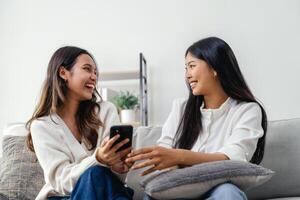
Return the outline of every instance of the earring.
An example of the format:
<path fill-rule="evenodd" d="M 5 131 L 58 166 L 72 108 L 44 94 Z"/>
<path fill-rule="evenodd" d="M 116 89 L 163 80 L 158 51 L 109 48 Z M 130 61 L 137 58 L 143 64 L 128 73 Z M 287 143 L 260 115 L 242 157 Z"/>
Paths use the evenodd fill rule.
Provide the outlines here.
<path fill-rule="evenodd" d="M 218 76 L 217 75 L 217 72 L 214 71 L 214 77 Z"/>

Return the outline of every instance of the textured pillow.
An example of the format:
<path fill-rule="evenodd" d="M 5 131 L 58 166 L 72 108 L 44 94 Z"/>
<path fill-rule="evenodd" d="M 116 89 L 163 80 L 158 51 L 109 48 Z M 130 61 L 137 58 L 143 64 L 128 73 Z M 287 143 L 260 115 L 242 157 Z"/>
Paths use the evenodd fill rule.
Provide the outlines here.
<path fill-rule="evenodd" d="M 207 192 L 212 188 L 222 183 L 229 182 L 233 183 L 243 190 L 260 185 L 270 179 L 274 173 L 273 171 L 250 163 L 238 161 L 226 160 L 228 161 L 219 161 L 200 164 L 189 167 L 162 172 L 153 174 L 144 178 L 140 183 L 145 190 L 146 193 L 152 197 L 159 199 L 198 198 Z"/>
<path fill-rule="evenodd" d="M 3 147 L 3 156 L 1 161 L 0 174 L 0 195 L 2 199 L 5 196 L 11 200 L 18 199 L 35 199 L 38 193 L 44 184 L 43 172 L 40 166 L 34 153 L 30 152 L 27 148 L 25 144 L 25 136 L 4 136 L 2 145 Z"/>

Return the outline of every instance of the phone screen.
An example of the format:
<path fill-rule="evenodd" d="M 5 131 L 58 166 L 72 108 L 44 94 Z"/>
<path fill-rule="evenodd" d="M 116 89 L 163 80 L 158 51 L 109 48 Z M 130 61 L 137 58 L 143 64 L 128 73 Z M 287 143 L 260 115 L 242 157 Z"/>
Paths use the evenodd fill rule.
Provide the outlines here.
<path fill-rule="evenodd" d="M 132 141 L 133 127 L 130 125 L 119 125 L 117 126 L 112 126 L 110 129 L 110 138 L 114 137 L 115 135 L 119 134 L 120 136 L 117 140 L 113 145 L 113 146 L 127 138 L 130 140 L 130 141 L 118 149 L 117 152 L 125 149 L 132 146 Z"/>

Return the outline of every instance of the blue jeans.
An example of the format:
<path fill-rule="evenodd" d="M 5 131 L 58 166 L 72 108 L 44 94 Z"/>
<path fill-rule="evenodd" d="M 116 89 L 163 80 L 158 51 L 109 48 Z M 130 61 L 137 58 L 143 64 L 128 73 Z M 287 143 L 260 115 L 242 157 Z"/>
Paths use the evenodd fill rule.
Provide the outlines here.
<path fill-rule="evenodd" d="M 236 186 L 230 183 L 226 183 L 219 185 L 209 191 L 201 197 L 195 199 L 199 200 L 203 199 L 208 200 L 247 200 L 245 193 Z M 155 200 L 155 199 L 147 195 L 145 195 L 144 198 L 144 200 Z"/>
<path fill-rule="evenodd" d="M 48 200 L 131 200 L 133 196 L 133 190 L 129 188 L 124 186 L 124 185 L 108 168 L 100 166 L 95 166 L 86 170 L 81 176 L 77 182 L 70 196 L 58 197 L 48 197 Z"/>

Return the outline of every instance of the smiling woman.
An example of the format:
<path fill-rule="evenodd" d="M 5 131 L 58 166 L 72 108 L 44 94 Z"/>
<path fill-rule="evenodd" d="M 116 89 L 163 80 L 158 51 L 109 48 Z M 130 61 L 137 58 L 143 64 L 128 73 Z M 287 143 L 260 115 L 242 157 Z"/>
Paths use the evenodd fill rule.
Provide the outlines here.
<path fill-rule="evenodd" d="M 179 99 L 174 101 L 172 110 L 162 129 L 162 135 L 158 142 L 158 146 L 144 148 L 132 152 L 127 159 L 128 162 L 145 161 L 134 164 L 133 169 L 137 169 L 145 167 L 150 167 L 142 173 L 143 176 L 156 170 L 161 170 L 176 167 L 185 167 L 207 162 L 226 160 L 235 160 L 247 162 L 251 162 L 257 164 L 261 162 L 264 152 L 264 145 L 266 132 L 267 122 L 266 114 L 263 108 L 254 97 L 247 85 L 240 70 L 236 59 L 229 45 L 224 41 L 215 37 L 210 37 L 199 41 L 190 46 L 187 50 L 185 55 L 186 69 L 185 76 L 189 91 L 189 95 L 188 99 Z M 226 183 L 218 186 L 210 191 L 203 197 L 197 198 L 222 199 L 246 199 L 246 194 L 233 184 Z M 152 198 L 145 195 L 145 199 Z"/>
<path fill-rule="evenodd" d="M 42 90 L 42 94 L 37 107 L 32 117 L 27 123 L 27 127 L 29 131 L 27 143 L 29 148 L 35 152 L 44 173 L 45 180 L 45 184 L 36 199 L 110 199 L 113 197 L 117 197 L 121 199 L 132 199 L 132 190 L 124 186 L 121 174 L 128 172 L 130 164 L 122 162 L 130 151 L 130 148 L 119 151 L 117 150 L 129 141 L 125 139 L 116 145 L 112 146 L 119 137 L 119 134 L 108 140 L 109 131 L 111 126 L 119 124 L 119 120 L 116 109 L 111 103 L 102 101 L 100 95 L 95 87 L 98 79 L 98 75 L 96 63 L 92 55 L 85 50 L 77 47 L 67 46 L 59 49 L 55 52 L 50 60 L 48 67 L 47 74 Z M 119 179 L 116 174 L 111 172 L 117 172 Z M 100 102 L 96 101 L 100 98 Z"/>
<path fill-rule="evenodd" d="M 69 97 L 74 98 L 79 98 L 78 101 L 80 101 L 93 98 L 92 97 L 93 91 L 94 91 L 97 79 L 97 70 L 96 65 L 93 59 L 87 54 L 82 54 L 77 57 L 77 62 L 76 63 L 70 71 L 62 65 L 59 69 L 59 76 L 67 82 L 68 86 L 68 93 Z"/>

